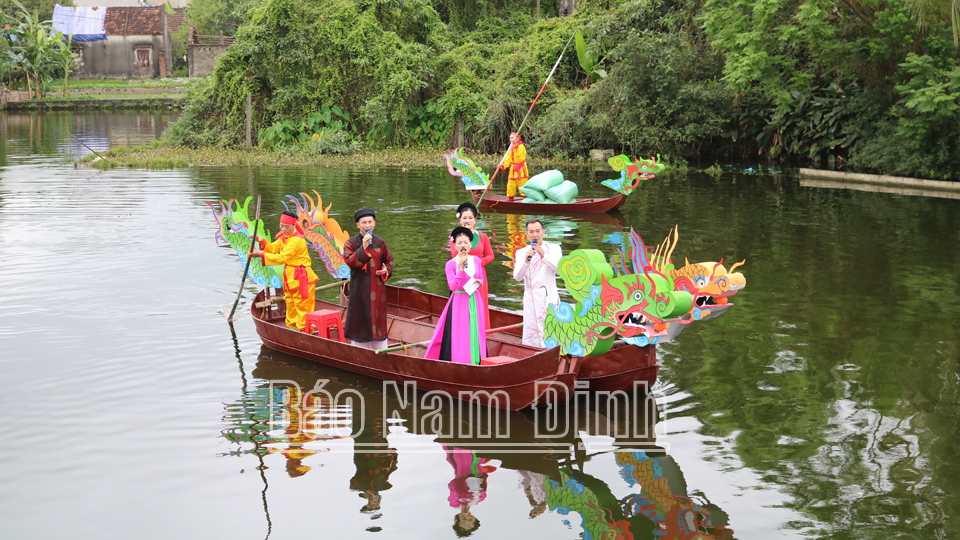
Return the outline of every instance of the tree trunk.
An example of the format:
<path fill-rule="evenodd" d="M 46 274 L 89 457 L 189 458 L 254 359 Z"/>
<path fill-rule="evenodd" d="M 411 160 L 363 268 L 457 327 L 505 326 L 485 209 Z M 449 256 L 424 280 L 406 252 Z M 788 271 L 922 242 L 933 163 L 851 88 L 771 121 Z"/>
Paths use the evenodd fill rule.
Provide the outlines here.
<path fill-rule="evenodd" d="M 63 83 L 63 98 L 67 97 L 67 92 L 68 88 L 67 83 L 69 75 L 69 70 L 65 70 L 65 73 Z"/>
<path fill-rule="evenodd" d="M 31 100 L 32 99 L 33 93 L 31 82 L 30 73 L 26 70 L 24 70 L 24 73 L 27 84 L 28 96 Z"/>
<path fill-rule="evenodd" d="M 35 89 L 37 100 L 41 100 L 39 78 L 36 72 L 35 71 L 34 76 Z"/>

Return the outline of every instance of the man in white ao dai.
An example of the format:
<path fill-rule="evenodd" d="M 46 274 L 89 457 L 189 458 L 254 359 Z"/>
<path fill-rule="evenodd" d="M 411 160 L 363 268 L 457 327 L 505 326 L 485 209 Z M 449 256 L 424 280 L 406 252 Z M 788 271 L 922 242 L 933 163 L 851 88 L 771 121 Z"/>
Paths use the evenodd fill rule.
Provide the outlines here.
<path fill-rule="evenodd" d="M 544 228 L 541 220 L 532 220 L 526 223 L 526 233 L 531 245 L 517 251 L 515 255 L 514 280 L 524 282 L 523 311 L 523 344 L 538 347 L 544 347 L 543 331 L 545 318 L 550 304 L 557 305 L 559 300 L 556 282 L 557 267 L 562 256 L 560 245 L 543 242 Z"/>

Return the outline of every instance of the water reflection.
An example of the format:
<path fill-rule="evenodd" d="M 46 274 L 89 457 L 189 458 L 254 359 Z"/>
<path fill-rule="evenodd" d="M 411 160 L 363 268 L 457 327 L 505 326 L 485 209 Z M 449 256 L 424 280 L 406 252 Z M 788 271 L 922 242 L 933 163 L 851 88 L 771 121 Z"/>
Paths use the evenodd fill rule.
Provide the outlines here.
<path fill-rule="evenodd" d="M 223 436 L 239 448 L 222 456 L 257 455 L 263 470 L 282 463 L 287 477 L 294 479 L 313 474 L 317 455 L 330 452 L 351 452 L 355 470 L 346 487 L 364 501 L 359 511 L 375 521 L 392 510 L 382 496 L 391 488 L 406 492 L 432 490 L 441 492 L 451 512 L 447 518 L 456 536 L 469 536 L 482 527 L 475 510 L 503 491 L 492 486 L 514 486 L 529 504 L 528 509 L 510 507 L 530 519 L 546 519 L 581 532 L 583 538 L 622 539 L 661 537 L 688 540 L 732 537 L 724 511 L 689 496 L 679 467 L 657 442 L 658 407 L 651 398 L 579 396 L 575 406 L 527 412 L 474 410 L 460 402 L 432 401 L 428 392 L 415 394 L 384 392 L 382 382 L 294 358 L 262 347 L 254 371 L 256 386 L 225 406 Z M 439 451 L 446 462 L 449 480 L 410 486 L 394 478 L 403 460 Z M 549 415 L 555 415 L 554 432 L 547 428 Z M 615 464 L 617 474 L 601 474 Z M 441 405 L 437 410 L 424 407 L 429 402 Z"/>
<path fill-rule="evenodd" d="M 93 151 L 101 153 L 115 146 L 144 144 L 157 140 L 179 113 L 175 111 L 132 110 L 128 111 L 21 112 L 17 111 L 0 111 L 0 166 L 6 165 L 12 157 L 19 163 L 30 156 L 60 157 L 77 160 Z"/>

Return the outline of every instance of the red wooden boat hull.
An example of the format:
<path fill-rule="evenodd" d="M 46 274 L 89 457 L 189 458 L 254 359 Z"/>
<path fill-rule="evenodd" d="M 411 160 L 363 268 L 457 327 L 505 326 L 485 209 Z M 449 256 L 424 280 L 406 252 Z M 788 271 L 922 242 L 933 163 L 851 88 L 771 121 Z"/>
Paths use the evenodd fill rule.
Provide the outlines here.
<path fill-rule="evenodd" d="M 626 201 L 626 195 L 621 194 L 608 198 L 600 198 L 578 199 L 574 202 L 566 204 L 538 203 L 525 203 L 519 198 L 512 200 L 506 196 L 488 193 L 479 204 L 479 208 L 510 213 L 511 212 L 535 214 L 574 213 L 604 213 L 620 208 Z M 479 200 L 482 194 L 482 190 L 473 190 L 472 195 L 475 203 Z"/>
<path fill-rule="evenodd" d="M 582 358 L 577 377 L 579 381 L 587 381 L 590 390 L 605 391 L 632 390 L 635 383 L 651 388 L 655 382 L 658 374 L 655 345 L 640 347 L 630 345 L 617 347 L 602 355 L 590 356 Z M 444 297 L 408 288 L 387 286 L 388 312 L 404 318 L 413 319 L 418 318 L 436 323 L 447 301 Z M 491 328 L 497 328 L 522 323 L 522 315 L 515 313 L 490 308 Z M 522 330 L 515 329 L 495 334 L 496 338 L 505 341 L 512 339 L 519 344 L 522 338 Z M 425 314 L 430 314 L 430 318 L 426 318 Z"/>
<path fill-rule="evenodd" d="M 378 354 L 371 350 L 289 329 L 283 321 L 285 312 L 283 304 L 267 308 L 258 308 L 255 304 L 267 298 L 266 291 L 261 291 L 251 305 L 251 311 L 259 336 L 266 346 L 282 352 L 402 385 L 409 382 L 415 383 L 417 389 L 442 391 L 460 399 L 475 400 L 485 406 L 517 410 L 548 400 L 561 401 L 572 394 L 580 364 L 579 359 L 560 359 L 557 348 L 545 350 L 524 346 L 512 337 L 488 336 L 488 353 L 492 356 L 500 355 L 518 358 L 515 362 L 493 366 L 476 366 L 424 359 L 424 348 L 420 347 L 394 353 Z M 414 343 L 430 339 L 436 325 L 426 320 L 398 317 L 388 308 L 388 337 L 391 347 L 395 342 Z M 342 306 L 318 300 L 315 309 L 331 309 L 343 311 Z M 396 290 L 392 297 L 399 298 Z"/>

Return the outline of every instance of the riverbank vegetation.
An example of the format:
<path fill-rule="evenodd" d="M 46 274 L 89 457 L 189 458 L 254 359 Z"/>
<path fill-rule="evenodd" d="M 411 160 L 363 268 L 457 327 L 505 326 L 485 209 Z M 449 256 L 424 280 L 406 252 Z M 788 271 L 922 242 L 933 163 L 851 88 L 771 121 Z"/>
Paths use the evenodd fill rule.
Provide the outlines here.
<path fill-rule="evenodd" d="M 91 153 L 78 160 L 76 164 L 102 169 L 122 167 L 152 169 L 161 169 L 196 166 L 304 166 L 342 168 L 367 167 L 385 167 L 418 168 L 443 166 L 443 159 L 437 149 L 426 147 L 396 147 L 376 149 L 363 149 L 351 154 L 317 153 L 299 151 L 294 148 L 254 148 L 249 152 L 241 148 L 205 146 L 196 148 L 176 146 L 166 141 L 156 141 L 150 144 L 137 146 L 116 146 L 98 156 Z M 557 168 L 566 169 L 590 167 L 599 167 L 609 171 L 605 164 L 576 158 L 555 158 L 532 155 L 529 160 L 530 166 L 541 169 Z M 501 156 L 490 154 L 474 154 L 475 163 L 492 171 Z"/>
<path fill-rule="evenodd" d="M 565 44 L 578 29 L 584 41 L 570 47 L 522 133 L 531 156 L 578 158 L 599 147 L 639 156 L 659 154 L 672 161 L 702 163 L 748 159 L 786 160 L 799 165 L 834 165 L 906 176 L 960 179 L 960 73 L 958 47 L 960 0 L 889 0 L 885 2 L 808 0 L 582 0 L 571 15 L 561 18 L 556 0 L 501 0 L 493 3 L 458 0 L 326 0 L 267 0 L 255 3 L 194 0 L 191 11 L 206 7 L 209 20 L 234 18 L 237 43 L 220 58 L 212 79 L 192 91 L 181 117 L 165 136 L 175 144 L 193 148 L 239 148 L 245 143 L 245 96 L 252 93 L 255 144 L 270 148 L 298 146 L 316 134 L 370 149 L 412 146 L 446 147 L 465 146 L 473 153 L 502 153 Z M 315 115 L 336 110 L 328 121 L 308 125 Z"/>

